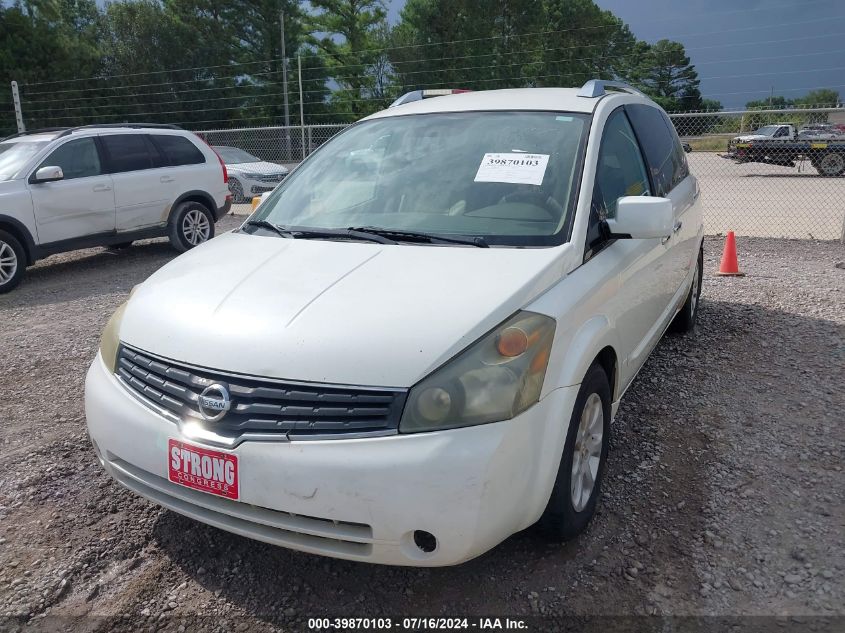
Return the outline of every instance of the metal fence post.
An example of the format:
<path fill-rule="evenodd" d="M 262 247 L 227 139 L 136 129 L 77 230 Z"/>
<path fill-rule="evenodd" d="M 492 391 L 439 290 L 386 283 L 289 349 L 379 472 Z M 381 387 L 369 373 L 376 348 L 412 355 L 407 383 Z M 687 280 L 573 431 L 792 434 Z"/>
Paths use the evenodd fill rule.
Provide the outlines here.
<path fill-rule="evenodd" d="M 300 99 L 300 123 L 301 131 L 302 153 L 302 159 L 303 161 L 306 157 L 305 134 L 303 88 L 301 62 L 301 56 L 297 55 Z"/>
<path fill-rule="evenodd" d="M 308 128 L 308 134 L 307 132 L 308 140 L 308 154 L 312 153 L 313 151 L 312 134 L 313 130 L 313 126 L 309 125 Z"/>
<path fill-rule="evenodd" d="M 22 111 L 19 93 L 18 84 L 16 81 L 12 81 L 11 86 L 18 134 L 26 131 L 25 125 L 23 120 Z"/>

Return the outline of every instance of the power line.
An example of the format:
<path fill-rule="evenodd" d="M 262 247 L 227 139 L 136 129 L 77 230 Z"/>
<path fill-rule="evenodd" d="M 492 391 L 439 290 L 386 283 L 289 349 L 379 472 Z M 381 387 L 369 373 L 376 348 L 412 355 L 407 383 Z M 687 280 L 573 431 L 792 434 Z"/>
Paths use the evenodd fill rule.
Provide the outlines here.
<path fill-rule="evenodd" d="M 260 90 L 264 86 L 257 84 L 242 84 L 232 86 L 200 88 L 188 88 L 184 90 L 171 90 L 148 93 L 101 95 L 97 99 L 123 99 L 161 95 L 175 96 L 179 94 L 189 94 L 197 92 L 239 89 L 249 89 Z M 403 79 L 411 75 L 420 74 L 434 74 L 438 72 L 448 72 L 453 73 L 470 70 L 478 70 L 492 68 L 503 68 L 529 65 L 533 63 L 549 63 L 549 60 L 529 60 L 507 64 L 496 64 L 481 66 L 465 66 L 404 72 L 399 74 Z M 750 58 L 739 60 L 715 60 L 699 64 L 729 63 L 733 61 L 764 61 L 814 56 L 845 52 L 841 50 Z M 616 56 L 603 56 L 558 60 L 560 62 L 615 60 L 627 59 L 635 54 Z M 91 97 L 78 97 L 69 99 L 27 100 L 25 104 L 38 104 L 67 103 L 77 101 L 89 101 Z M 284 93 L 261 94 L 200 99 L 189 101 L 179 100 L 184 103 L 228 99 L 277 96 Z M 325 93 L 328 87 L 303 91 L 307 93 Z M 556 51 L 561 49 L 537 49 L 524 53 Z M 342 82 L 352 77 L 335 77 L 335 81 Z M 43 112 L 53 108 L 43 108 L 27 112 Z M 488 53 L 475 56 L 463 56 L 467 58 L 486 57 Z M 74 108 L 63 108 L 70 110 L 85 109 L 89 106 Z M 111 107 L 126 107 L 122 104 L 115 104 Z M 715 77 L 701 77 L 698 79 L 711 79 Z M 522 51 L 514 51 L 508 54 L 516 54 Z M 566 47 L 565 50 L 579 47 Z"/>
<path fill-rule="evenodd" d="M 510 35 L 498 35 L 481 38 L 471 38 L 456 40 L 367 49 L 352 54 L 357 55 L 364 55 L 380 52 L 417 48 L 484 41 L 495 39 L 515 39 L 540 35 L 548 35 L 591 30 L 613 28 L 618 28 L 618 24 L 597 25 Z M 751 31 L 777 27 L 824 22 L 834 19 L 845 18 L 845 16 L 832 16 L 828 17 L 766 25 L 759 25 L 699 33 L 677 34 L 673 37 L 694 37 L 726 33 Z M 282 57 L 250 62 L 234 62 L 224 65 L 197 67 L 116 75 L 109 77 L 114 78 L 181 72 L 267 63 L 281 61 Z M 110 78 L 72 78 L 72 79 L 43 82 L 22 83 L 21 86 L 33 86 L 82 81 L 91 81 L 106 80 Z M 749 9 L 724 12 L 710 12 L 705 15 L 731 14 L 746 11 L 755 11 L 761 9 Z M 652 20 L 651 23 L 676 19 L 676 17 Z M 808 0 L 803 5 L 827 0 Z M 796 7 L 799 5 L 782 5 L 782 8 Z M 75 90 L 55 91 L 58 92 L 71 92 Z M 368 64 L 353 64 L 350 66 L 359 66 Z M 268 71 L 275 74 L 280 71 Z M 48 93 L 32 93 L 35 95 Z M 310 67 L 320 67 L 316 65 Z"/>

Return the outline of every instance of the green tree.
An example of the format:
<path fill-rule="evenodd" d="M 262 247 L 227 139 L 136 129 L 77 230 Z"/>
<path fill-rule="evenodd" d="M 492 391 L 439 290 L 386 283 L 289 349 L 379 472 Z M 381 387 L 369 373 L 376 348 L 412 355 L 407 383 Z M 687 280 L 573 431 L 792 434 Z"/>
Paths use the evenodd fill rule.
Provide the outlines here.
<path fill-rule="evenodd" d="M 630 76 L 633 82 L 638 85 L 651 97 L 665 109 L 669 111 L 700 110 L 702 103 L 697 72 L 686 54 L 683 44 L 664 39 L 650 46 L 639 43 L 635 52 L 640 61 L 631 67 Z"/>
<path fill-rule="evenodd" d="M 41 2 L 24 1 L 8 7 L 0 5 L 0 80 L 7 88 L 12 80 L 19 81 L 26 125 L 30 128 L 48 126 L 66 126 L 74 123 L 76 110 L 67 110 L 70 106 L 85 109 L 86 84 L 79 82 L 66 82 L 68 77 L 97 75 L 100 59 L 97 45 L 99 24 L 97 7 L 93 0 L 55 0 Z M 7 91 L 1 99 L 4 115 L 0 123 L 3 133 L 16 130 L 10 96 Z"/>
<path fill-rule="evenodd" d="M 333 79 L 339 87 L 331 96 L 331 106 L 341 117 L 358 118 L 378 108 L 378 104 L 365 101 L 373 96 L 374 84 L 371 68 L 378 58 L 374 43 L 376 35 L 386 18 L 386 11 L 382 0 L 311 0 L 310 4 L 315 10 L 309 20 L 311 34 L 310 41 L 325 57 Z"/>
<path fill-rule="evenodd" d="M 798 98 L 793 102 L 797 105 L 810 106 L 821 106 L 834 107 L 840 104 L 840 96 L 838 91 L 830 89 L 817 89 L 809 92 L 803 97 Z"/>
<path fill-rule="evenodd" d="M 746 103 L 746 109 L 781 109 L 791 107 L 794 105 L 794 101 L 781 96 L 772 96 L 772 97 L 764 99 L 750 101 Z"/>
<path fill-rule="evenodd" d="M 547 76 L 540 81 L 540 85 L 563 86 L 579 86 L 591 78 L 611 79 L 626 78 L 630 76 L 637 41 L 626 25 L 610 11 L 603 10 L 591 0 L 544 0 L 543 5 L 544 13 L 542 21 L 550 32 L 543 43 L 541 75 Z"/>

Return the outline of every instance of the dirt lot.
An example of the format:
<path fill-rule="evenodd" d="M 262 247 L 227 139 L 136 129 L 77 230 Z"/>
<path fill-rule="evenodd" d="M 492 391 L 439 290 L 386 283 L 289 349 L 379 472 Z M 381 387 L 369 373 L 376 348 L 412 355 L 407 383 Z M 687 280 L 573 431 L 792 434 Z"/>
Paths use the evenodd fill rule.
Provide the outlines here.
<path fill-rule="evenodd" d="M 320 558 L 249 541 L 167 512 L 117 487 L 97 465 L 85 432 L 82 396 L 84 374 L 97 348 L 100 329 L 131 288 L 175 255 L 162 240 L 115 253 L 99 249 L 53 257 L 36 265 L 17 292 L 0 297 L 0 617 L 0 630 L 39 626 L 52 630 L 307 630 L 308 616 L 519 616 L 546 630 L 552 621 L 537 618 L 602 615 L 762 615 L 845 617 L 845 427 L 845 270 L 834 265 L 845 260 L 845 248 L 837 243 L 739 239 L 740 263 L 749 276 L 731 279 L 713 277 L 722 243 L 708 238 L 702 312 L 695 334 L 668 338 L 662 342 L 625 398 L 616 421 L 607 481 L 598 516 L 586 534 L 566 545 L 549 545 L 531 530 L 514 536 L 489 553 L 460 567 L 428 570 L 388 568 Z M 842 627 L 843 619 L 812 622 Z"/>

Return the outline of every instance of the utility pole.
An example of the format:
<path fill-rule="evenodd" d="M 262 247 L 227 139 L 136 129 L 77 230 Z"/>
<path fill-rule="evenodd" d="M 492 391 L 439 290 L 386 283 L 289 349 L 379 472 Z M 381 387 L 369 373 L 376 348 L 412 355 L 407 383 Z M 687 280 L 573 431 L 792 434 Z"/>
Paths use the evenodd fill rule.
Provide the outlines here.
<path fill-rule="evenodd" d="M 284 123 L 287 128 L 290 124 L 289 113 L 288 90 L 287 65 L 284 17 L 283 10 L 280 14 L 281 45 L 282 59 L 283 87 L 284 117 Z"/>
<path fill-rule="evenodd" d="M 285 159 L 291 159 L 290 138 L 290 123 L 289 112 L 288 89 L 287 61 L 286 52 L 285 28 L 284 21 L 284 11 L 280 11 L 280 24 L 281 46 L 283 84 L 284 123 L 285 129 Z"/>

